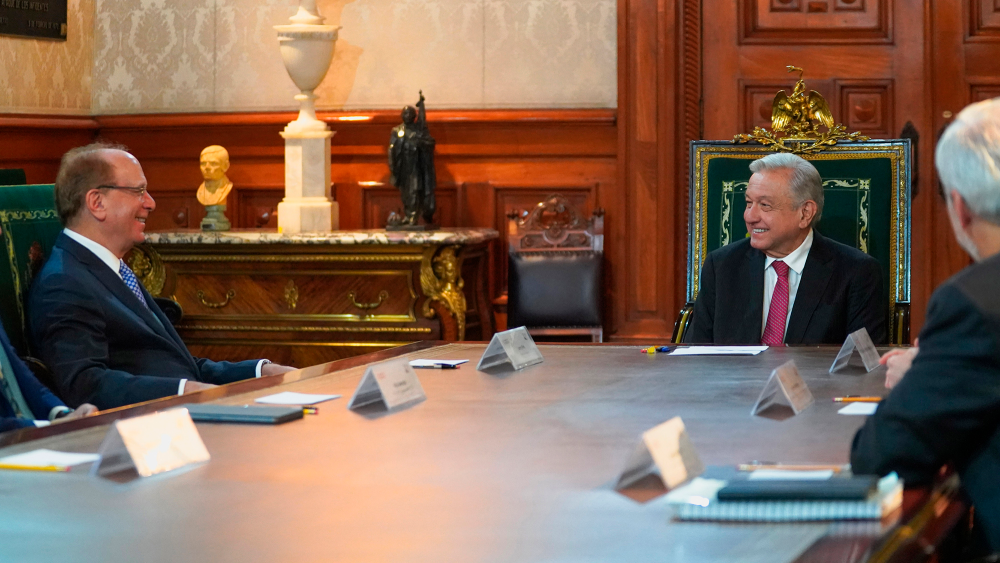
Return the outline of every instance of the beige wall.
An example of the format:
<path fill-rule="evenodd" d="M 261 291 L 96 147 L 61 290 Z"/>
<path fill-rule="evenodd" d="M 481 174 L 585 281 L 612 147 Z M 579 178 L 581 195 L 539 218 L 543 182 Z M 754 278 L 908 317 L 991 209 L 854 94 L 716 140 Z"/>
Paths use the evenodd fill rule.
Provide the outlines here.
<path fill-rule="evenodd" d="M 0 36 L 0 112 L 59 114 L 89 114 L 91 107 L 91 84 L 94 0 L 68 0 L 67 41 L 40 40 L 5 36 Z"/>
<path fill-rule="evenodd" d="M 432 109 L 454 108 L 616 107 L 615 0 L 319 0 L 320 10 L 330 24 L 343 25 L 330 72 L 318 91 L 320 109 L 367 109 L 396 108 L 415 101 L 422 88 Z M 273 25 L 286 23 L 298 4 L 297 0 L 70 0 L 70 39 L 65 43 L 0 37 L 0 112 L 124 114 L 128 113 L 281 110 L 295 109 L 295 90 L 281 62 Z"/>

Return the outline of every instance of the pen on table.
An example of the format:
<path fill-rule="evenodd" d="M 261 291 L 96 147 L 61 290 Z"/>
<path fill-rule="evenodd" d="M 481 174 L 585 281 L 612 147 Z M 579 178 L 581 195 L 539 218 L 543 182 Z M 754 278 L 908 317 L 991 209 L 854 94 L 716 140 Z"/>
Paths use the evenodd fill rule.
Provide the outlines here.
<path fill-rule="evenodd" d="M 740 471 L 752 471 L 762 469 L 797 471 L 810 471 L 829 470 L 838 473 L 846 467 L 842 465 L 826 465 L 796 464 L 764 463 L 751 463 L 740 464 L 736 467 Z"/>
<path fill-rule="evenodd" d="M 56 466 L 34 466 L 10 464 L 0 464 L 0 470 L 12 470 L 35 471 L 58 472 L 68 472 L 70 467 Z"/>
<path fill-rule="evenodd" d="M 307 406 L 303 407 L 303 414 L 318 414 L 318 407 L 310 406 Z"/>
<path fill-rule="evenodd" d="M 859 402 L 874 403 L 878 403 L 883 399 L 880 397 L 850 396 L 846 396 L 844 397 L 834 397 L 832 402 L 846 403 Z"/>
<path fill-rule="evenodd" d="M 460 367 L 456 365 L 444 364 L 433 364 L 435 365 L 430 365 L 414 366 L 420 369 L 457 369 Z"/>

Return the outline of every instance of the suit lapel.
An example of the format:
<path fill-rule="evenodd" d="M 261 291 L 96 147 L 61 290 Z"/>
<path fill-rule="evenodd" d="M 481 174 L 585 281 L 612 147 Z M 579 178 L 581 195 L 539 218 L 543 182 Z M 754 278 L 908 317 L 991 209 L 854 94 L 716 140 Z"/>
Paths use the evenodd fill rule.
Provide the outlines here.
<path fill-rule="evenodd" d="M 142 304 L 120 278 L 99 258 L 92 252 L 61 232 L 55 244 L 71 254 L 86 266 L 87 270 L 105 286 L 113 296 L 144 322 L 148 327 L 161 337 L 173 340 L 165 329 L 165 325 L 159 321 L 150 308 Z M 151 304 L 152 300 L 144 290 L 144 294 Z"/>
<path fill-rule="evenodd" d="M 814 230 L 814 240 L 805 264 L 794 301 L 791 315 L 785 337 L 785 343 L 790 344 L 799 344 L 803 339 L 810 320 L 826 289 L 833 271 L 831 263 L 834 257 L 830 250 L 824 237 Z"/>
<path fill-rule="evenodd" d="M 739 309 L 742 303 L 746 304 L 744 317 L 740 324 L 740 335 L 739 342 L 758 342 L 761 337 L 760 328 L 762 324 L 764 281 L 764 271 L 765 257 L 763 252 L 749 247 L 740 274 L 740 279 L 748 280 L 747 284 L 743 286 L 746 290 L 739 297 L 740 301 L 733 304 Z"/>

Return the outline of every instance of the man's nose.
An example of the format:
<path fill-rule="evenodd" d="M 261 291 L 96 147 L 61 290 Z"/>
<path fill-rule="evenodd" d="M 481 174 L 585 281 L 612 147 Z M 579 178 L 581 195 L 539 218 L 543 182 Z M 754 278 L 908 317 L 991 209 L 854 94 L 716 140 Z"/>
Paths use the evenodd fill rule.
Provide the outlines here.
<path fill-rule="evenodd" d="M 151 211 L 155 209 L 156 205 L 155 201 L 151 194 L 148 191 L 144 193 L 143 207 Z"/>
<path fill-rule="evenodd" d="M 744 212 L 744 218 L 745 222 L 754 222 L 758 219 L 758 215 L 756 206 L 752 204 L 748 204 Z"/>

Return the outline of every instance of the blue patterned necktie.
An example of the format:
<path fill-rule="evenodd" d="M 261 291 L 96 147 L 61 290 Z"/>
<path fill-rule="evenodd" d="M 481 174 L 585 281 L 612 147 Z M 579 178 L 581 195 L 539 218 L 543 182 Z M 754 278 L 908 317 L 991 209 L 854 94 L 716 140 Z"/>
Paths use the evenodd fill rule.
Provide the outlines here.
<path fill-rule="evenodd" d="M 137 279 L 131 269 L 126 265 L 124 261 L 120 260 L 120 266 L 119 271 L 125 284 L 144 306 L 149 307 L 140 289 Z"/>

